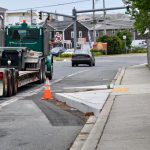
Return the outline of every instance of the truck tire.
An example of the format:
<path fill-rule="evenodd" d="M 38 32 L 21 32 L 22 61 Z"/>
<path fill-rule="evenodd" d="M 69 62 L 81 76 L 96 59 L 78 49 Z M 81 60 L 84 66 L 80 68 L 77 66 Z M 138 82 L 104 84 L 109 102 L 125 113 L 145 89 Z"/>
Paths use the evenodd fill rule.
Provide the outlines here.
<path fill-rule="evenodd" d="M 46 80 L 45 69 L 45 61 L 43 59 L 42 64 L 42 82 L 43 84 Z"/>
<path fill-rule="evenodd" d="M 48 75 L 49 80 L 52 80 L 53 74 L 53 65 L 51 65 L 51 71 Z"/>
<path fill-rule="evenodd" d="M 7 71 L 4 72 L 3 81 L 3 96 L 6 97 L 8 92 L 8 84 L 7 75 Z"/>
<path fill-rule="evenodd" d="M 45 79 L 45 63 L 44 59 L 42 60 L 41 60 L 39 74 L 39 84 L 44 83 Z"/>
<path fill-rule="evenodd" d="M 39 75 L 39 84 L 43 83 L 42 82 L 42 66 L 40 66 Z"/>
<path fill-rule="evenodd" d="M 8 77 L 7 75 L 8 85 L 8 90 L 7 95 L 8 97 L 12 96 L 13 92 L 12 79 L 12 75 L 10 71 L 8 71 Z"/>
<path fill-rule="evenodd" d="M 17 70 L 13 70 L 12 83 L 12 88 L 13 86 L 12 90 L 13 88 L 13 93 L 11 94 L 15 95 L 18 91 L 18 79 L 17 81 L 19 74 Z"/>

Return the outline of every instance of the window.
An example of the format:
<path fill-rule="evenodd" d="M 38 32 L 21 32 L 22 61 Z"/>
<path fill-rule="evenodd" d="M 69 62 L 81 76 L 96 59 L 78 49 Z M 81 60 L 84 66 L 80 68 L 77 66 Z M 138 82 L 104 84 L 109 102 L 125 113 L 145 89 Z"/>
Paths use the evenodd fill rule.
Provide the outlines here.
<path fill-rule="evenodd" d="M 82 38 L 82 31 L 79 31 L 79 38 Z"/>
<path fill-rule="evenodd" d="M 38 31 L 36 30 L 19 30 L 15 29 L 17 30 L 10 30 L 10 36 L 12 40 L 21 40 L 22 38 L 22 40 L 26 39 L 33 40 L 37 40 L 38 36 Z"/>
<path fill-rule="evenodd" d="M 99 37 L 99 32 L 96 32 L 96 37 Z"/>
<path fill-rule="evenodd" d="M 71 38 L 74 38 L 74 33 L 75 32 L 71 31 Z"/>

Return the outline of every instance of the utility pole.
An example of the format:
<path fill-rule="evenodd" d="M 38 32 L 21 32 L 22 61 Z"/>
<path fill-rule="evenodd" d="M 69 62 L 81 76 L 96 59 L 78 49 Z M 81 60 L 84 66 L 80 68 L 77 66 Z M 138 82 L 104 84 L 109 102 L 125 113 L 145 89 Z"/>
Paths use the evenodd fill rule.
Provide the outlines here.
<path fill-rule="evenodd" d="M 104 35 L 106 35 L 106 15 L 105 4 L 105 0 L 103 0 L 103 6 L 104 12 L 103 10 L 104 15 L 103 13 L 104 17 L 103 15 L 104 23 Z"/>
<path fill-rule="evenodd" d="M 31 7 L 31 26 L 33 24 L 32 19 L 33 21 L 33 11 Z"/>
<path fill-rule="evenodd" d="M 95 22 L 96 24 L 95 20 L 96 22 L 95 17 L 95 12 L 93 11 L 93 37 L 94 42 L 96 42 L 96 38 L 95 29 Z M 92 0 L 92 3 L 93 9 L 94 11 L 95 7 L 95 0 Z"/>
<path fill-rule="evenodd" d="M 72 14 L 74 23 L 73 27 L 74 31 L 74 52 L 77 48 L 77 21 L 76 23 L 77 19 L 77 15 L 75 7 L 72 11 Z"/>

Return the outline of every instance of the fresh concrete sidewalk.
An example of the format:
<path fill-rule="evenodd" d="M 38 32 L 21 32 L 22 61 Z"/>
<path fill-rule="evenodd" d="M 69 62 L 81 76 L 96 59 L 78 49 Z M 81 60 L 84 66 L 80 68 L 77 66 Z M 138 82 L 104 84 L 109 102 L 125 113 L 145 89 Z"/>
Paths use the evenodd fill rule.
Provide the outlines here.
<path fill-rule="evenodd" d="M 115 92 L 111 94 L 115 96 L 115 98 L 114 103 L 108 119 L 102 135 L 99 137 L 99 141 L 95 147 L 93 147 L 93 150 L 145 150 L 149 150 L 150 148 L 150 72 L 148 68 L 144 65 L 139 65 L 141 66 L 131 67 L 126 70 L 126 71 L 122 81 L 121 86 L 117 86 L 117 88 L 124 88 L 129 89 L 122 92 Z M 86 145 L 83 146 L 86 147 Z M 89 143 L 84 143 L 87 144 Z"/>
<path fill-rule="evenodd" d="M 67 93 L 57 93 L 55 94 L 55 98 L 60 101 L 64 102 L 68 105 L 77 109 L 85 113 L 89 112 L 93 112 L 96 117 L 98 117 L 99 114 L 105 102 L 108 97 L 110 92 L 112 91 L 108 89 L 103 90 L 103 89 L 101 90 L 87 91 L 83 92 Z"/>

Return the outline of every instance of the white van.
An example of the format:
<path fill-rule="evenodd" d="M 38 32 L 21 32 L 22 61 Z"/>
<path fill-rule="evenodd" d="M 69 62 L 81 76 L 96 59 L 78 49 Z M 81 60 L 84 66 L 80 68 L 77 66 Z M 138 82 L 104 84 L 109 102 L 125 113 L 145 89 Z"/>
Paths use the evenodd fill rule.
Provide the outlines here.
<path fill-rule="evenodd" d="M 133 40 L 131 44 L 132 49 L 133 48 L 138 47 L 143 48 L 147 48 L 147 45 L 146 40 Z"/>

